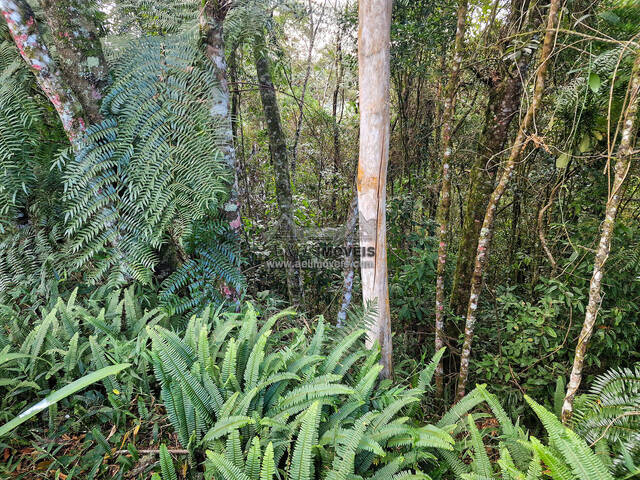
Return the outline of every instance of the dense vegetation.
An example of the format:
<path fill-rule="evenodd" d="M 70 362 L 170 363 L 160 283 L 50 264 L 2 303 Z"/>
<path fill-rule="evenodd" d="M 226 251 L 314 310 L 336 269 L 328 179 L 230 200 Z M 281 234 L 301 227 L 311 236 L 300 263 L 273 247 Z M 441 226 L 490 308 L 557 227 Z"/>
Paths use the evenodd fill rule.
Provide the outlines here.
<path fill-rule="evenodd" d="M 435 0 L 114 0 L 0 0 L 0 479 L 297 480 L 416 479 L 605 480 L 640 478 L 640 166 L 637 140 L 640 121 L 640 5 L 637 0 Z"/>

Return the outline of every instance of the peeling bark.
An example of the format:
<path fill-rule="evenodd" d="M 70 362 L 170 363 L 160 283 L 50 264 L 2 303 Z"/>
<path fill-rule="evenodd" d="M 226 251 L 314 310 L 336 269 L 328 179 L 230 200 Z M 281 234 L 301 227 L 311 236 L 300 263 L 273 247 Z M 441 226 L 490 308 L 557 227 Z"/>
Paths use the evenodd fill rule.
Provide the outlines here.
<path fill-rule="evenodd" d="M 537 72 L 532 100 L 521 123 L 500 178 L 490 198 L 480 233 L 476 254 L 474 270 L 470 286 L 470 293 L 465 326 L 464 342 L 461 354 L 457 393 L 457 399 L 462 398 L 465 394 L 477 310 L 483 283 L 484 268 L 487 262 L 492 238 L 496 211 L 502 196 L 508 185 L 517 161 L 527 142 L 528 131 L 542 98 L 547 70 L 555 36 L 560 0 L 551 0 L 543 44 Z"/>
<path fill-rule="evenodd" d="M 355 274 L 355 268 L 354 253 L 357 227 L 358 209 L 358 202 L 357 195 L 354 195 L 350 205 L 345 227 L 345 235 L 344 246 L 345 252 L 343 278 L 342 300 L 341 307 L 337 316 L 337 326 L 342 327 L 346 320 L 348 310 L 352 301 L 353 285 Z"/>
<path fill-rule="evenodd" d="M 623 195 L 624 182 L 631 166 L 633 149 L 634 133 L 637 128 L 635 124 L 640 98 L 640 53 L 635 60 L 629 87 L 629 101 L 623 117 L 621 139 L 614 171 L 614 181 L 606 204 L 605 217 L 601 227 L 600 238 L 594 262 L 592 277 L 590 282 L 589 297 L 583 325 L 576 348 L 573 365 L 562 410 L 562 419 L 565 424 L 572 416 L 574 399 L 581 382 L 585 355 L 593 330 L 601 302 L 601 285 L 603 274 L 603 268 L 609 255 L 617 211 Z"/>
<path fill-rule="evenodd" d="M 292 304 L 304 305 L 302 277 L 298 252 L 296 227 L 295 223 L 288 153 L 284 132 L 282 128 L 280 113 L 275 90 L 271 77 L 270 64 L 267 54 L 263 36 L 257 35 L 254 47 L 254 56 L 259 85 L 260 95 L 268 131 L 271 154 L 271 159 L 274 171 L 276 190 L 276 198 L 280 212 L 280 225 L 285 256 L 285 265 L 288 293 Z"/>
<path fill-rule="evenodd" d="M 67 83 L 60 68 L 52 58 L 50 52 L 41 35 L 32 8 L 23 0 L 0 0 L 0 10 L 8 25 L 10 33 L 21 55 L 35 76 L 38 84 L 56 110 L 62 122 L 62 126 L 72 145 L 77 148 L 86 128 L 86 119 L 81 102 Z"/>
<path fill-rule="evenodd" d="M 392 4 L 391 0 L 359 0 L 358 60 L 359 64 L 360 120 L 359 164 L 357 180 L 359 212 L 360 248 L 368 254 L 361 257 L 361 274 L 364 305 L 373 300 L 377 308 L 377 315 L 367 334 L 367 345 L 370 349 L 377 341 L 381 345 L 382 376 L 389 379 L 392 375 L 392 346 L 387 267 L 386 234 L 386 187 L 390 129 L 389 95 L 390 77 L 390 31 Z"/>
<path fill-rule="evenodd" d="M 223 23 L 231 5 L 231 1 L 207 0 L 201 12 L 200 21 L 200 29 L 205 48 L 205 54 L 213 66 L 217 82 L 217 90 L 214 103 L 211 108 L 211 114 L 214 121 L 220 128 L 222 136 L 222 151 L 229 169 L 233 173 L 233 178 L 229 198 L 224 207 L 225 216 L 232 230 L 239 235 L 242 229 L 242 225 L 240 213 L 240 201 L 238 191 L 238 179 L 239 175 L 233 136 L 232 121 L 230 109 L 230 95 L 227 78 L 227 67 L 225 55 L 225 48 L 223 34 Z"/>
<path fill-rule="evenodd" d="M 99 123 L 102 119 L 100 112 L 100 101 L 104 95 L 109 82 L 109 71 L 98 34 L 98 30 L 92 18 L 85 14 L 91 9 L 91 3 L 87 0 L 42 0 L 41 4 L 47 22 L 50 28 L 53 41 L 55 47 L 60 69 L 68 85 L 72 89 L 82 106 L 86 120 L 90 123 Z"/>
<path fill-rule="evenodd" d="M 445 276 L 447 253 L 447 239 L 449 228 L 450 207 L 451 201 L 450 195 L 451 183 L 450 162 L 452 154 L 452 142 L 451 138 L 456 104 L 456 96 L 462 59 L 462 52 L 464 45 L 465 27 L 467 8 L 467 0 L 461 0 L 458 5 L 457 16 L 457 27 L 449 80 L 445 89 L 445 97 L 442 124 L 442 176 L 439 202 L 437 210 L 437 221 L 439 225 L 438 236 L 439 240 L 436 287 L 435 336 L 435 348 L 436 352 L 444 347 L 444 326 Z M 436 391 L 438 398 L 443 396 L 443 363 L 441 359 L 436 367 L 435 375 Z"/>

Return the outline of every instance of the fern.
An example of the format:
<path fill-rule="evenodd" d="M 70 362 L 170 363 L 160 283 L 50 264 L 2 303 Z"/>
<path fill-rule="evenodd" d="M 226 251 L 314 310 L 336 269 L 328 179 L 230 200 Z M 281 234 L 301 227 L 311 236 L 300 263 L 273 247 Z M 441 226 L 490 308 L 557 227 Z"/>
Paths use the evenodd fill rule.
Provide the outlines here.
<path fill-rule="evenodd" d="M 148 284 L 159 261 L 159 249 L 170 241 L 180 250 L 197 222 L 202 222 L 216 210 L 226 192 L 229 177 L 221 154 L 216 148 L 218 137 L 207 106 L 214 78 L 205 59 L 196 47 L 192 36 L 183 35 L 174 37 L 146 38 L 134 41 L 117 61 L 113 72 L 115 79 L 101 106 L 106 120 L 89 128 L 80 151 L 66 169 L 67 231 L 75 269 L 91 265 L 90 282 L 108 280 L 113 286 L 131 279 Z M 226 271 L 228 279 L 238 283 L 237 274 L 231 273 L 233 260 L 212 263 L 221 267 L 216 271 L 201 267 L 200 278 L 223 278 Z M 222 249 L 198 253 L 212 261 L 217 251 L 221 260 L 233 254 L 233 250 Z"/>
<path fill-rule="evenodd" d="M 335 463 L 337 478 L 353 474 L 365 475 L 372 470 L 377 462 L 388 462 L 404 451 L 408 460 L 399 463 L 393 475 L 416 465 L 420 459 L 432 457 L 429 450 L 452 448 L 453 440 L 448 433 L 435 426 L 417 426 L 399 416 L 401 411 L 416 402 L 422 392 L 386 386 L 380 383 L 376 369 L 369 368 L 369 359 L 377 357 L 364 352 L 361 329 L 351 329 L 343 334 L 343 341 L 331 346 L 323 341 L 324 333 L 334 333 L 320 320 L 311 339 L 304 330 L 287 332 L 293 339 L 288 347 L 281 349 L 279 335 L 270 334 L 277 320 L 291 311 L 278 314 L 258 325 L 258 314 L 249 305 L 240 316 L 207 315 L 191 319 L 182 339 L 171 331 L 156 327 L 151 329 L 154 368 L 162 386 L 162 397 L 181 442 L 189 449 L 210 449 L 208 465 L 222 478 L 256 478 L 260 445 L 267 445 L 260 469 L 261 477 L 269 478 L 279 470 L 287 473 L 288 478 L 313 480 L 316 462 L 322 462 L 328 469 L 340 455 L 347 463 Z M 196 430 L 185 445 L 186 432 L 190 432 L 188 409 L 205 421 L 207 434 L 201 435 Z M 356 352 L 360 361 L 354 361 L 352 371 L 364 369 L 372 374 L 322 373 L 340 371 L 336 367 Z M 352 429 L 360 431 L 357 442 L 353 440 Z"/>

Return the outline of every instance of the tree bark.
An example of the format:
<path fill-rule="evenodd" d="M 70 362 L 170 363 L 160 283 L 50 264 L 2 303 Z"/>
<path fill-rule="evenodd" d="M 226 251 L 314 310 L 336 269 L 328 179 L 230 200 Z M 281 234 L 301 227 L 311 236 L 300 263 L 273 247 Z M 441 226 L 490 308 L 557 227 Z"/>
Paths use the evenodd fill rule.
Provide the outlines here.
<path fill-rule="evenodd" d="M 336 72 L 336 83 L 332 94 L 333 140 L 333 172 L 334 178 L 338 178 L 340 169 L 341 159 L 340 130 L 339 126 L 340 120 L 338 116 L 338 100 L 343 78 L 342 43 L 342 29 L 340 29 L 336 38 L 336 48 L 334 65 Z M 335 216 L 337 206 L 337 186 L 333 187 L 331 195 L 331 205 Z"/>
<path fill-rule="evenodd" d="M 601 285 L 603 274 L 603 268 L 609 255 L 617 211 L 623 195 L 624 182 L 631 166 L 633 149 L 633 145 L 636 127 L 635 123 L 640 95 L 640 54 L 637 54 L 629 84 L 629 101 L 622 122 L 622 133 L 615 167 L 614 181 L 606 203 L 605 217 L 601 227 L 600 239 L 596 253 L 592 277 L 590 282 L 589 297 L 583 325 L 576 348 L 573 365 L 562 410 L 562 419 L 565 424 L 572 415 L 574 399 L 581 382 L 585 355 L 593 330 L 601 302 Z"/>
<path fill-rule="evenodd" d="M 242 225 L 240 213 L 240 201 L 238 191 L 238 169 L 236 158 L 230 109 L 230 95 L 227 78 L 227 69 L 223 31 L 223 23 L 232 2 L 228 0 L 207 0 L 201 12 L 200 21 L 200 29 L 203 39 L 206 55 L 212 64 L 217 81 L 217 90 L 214 103 L 211 108 L 211 114 L 214 121 L 220 128 L 222 135 L 222 149 L 227 165 L 233 176 L 229 198 L 224 206 L 225 216 L 235 234 L 240 234 Z"/>
<path fill-rule="evenodd" d="M 285 265 L 288 293 L 291 302 L 298 305 L 304 305 L 303 288 L 297 242 L 297 235 L 295 223 L 288 153 L 285 136 L 282 127 L 279 108 L 270 70 L 270 64 L 264 41 L 264 36 L 258 34 L 254 48 L 254 57 L 258 79 L 261 100 L 268 131 L 273 169 L 275 178 L 277 203 L 280 211 L 280 225 L 285 255 Z"/>
<path fill-rule="evenodd" d="M 545 77 L 554 42 L 560 0 L 551 0 L 544 39 L 535 84 L 532 100 L 521 123 L 520 127 L 510 151 L 510 154 L 499 180 L 490 198 L 480 233 L 476 255 L 474 269 L 470 286 L 470 294 L 466 318 L 464 340 L 461 356 L 457 393 L 457 399 L 462 398 L 465 394 L 477 310 L 483 283 L 484 268 L 487 263 L 494 225 L 496 211 L 502 196 L 508 185 L 517 161 L 527 142 L 528 129 L 541 102 L 544 89 Z"/>
<path fill-rule="evenodd" d="M 350 205 L 345 227 L 344 251 L 345 249 L 343 276 L 342 302 L 337 317 L 337 326 L 342 327 L 346 321 L 347 313 L 352 300 L 353 288 L 353 283 L 355 275 L 355 242 L 357 229 L 358 209 L 358 198 L 355 194 Z"/>
<path fill-rule="evenodd" d="M 360 247 L 365 253 L 361 258 L 361 274 L 364 305 L 374 300 L 377 308 L 377 315 L 367 334 L 367 345 L 371 348 L 377 341 L 381 348 L 382 376 L 389 379 L 392 375 L 392 344 L 389 302 L 386 242 L 386 182 L 389 151 L 390 120 L 389 105 L 390 63 L 390 31 L 392 4 L 391 0 L 359 0 L 358 60 L 359 64 L 360 113 L 360 138 L 359 163 L 357 180 L 360 235 Z"/>
<path fill-rule="evenodd" d="M 78 149 L 79 143 L 85 132 L 87 119 L 81 103 L 79 99 L 67 82 L 60 68 L 52 58 L 49 50 L 39 30 L 33 11 L 27 2 L 23 0 L 0 0 L 0 10 L 8 25 L 10 34 L 14 41 L 21 55 L 33 73 L 39 86 L 57 111 L 62 123 L 63 128 L 73 147 Z"/>
<path fill-rule="evenodd" d="M 504 62 L 487 77 L 482 80 L 488 84 L 488 103 L 485 111 L 483 129 L 478 139 L 474 161 L 471 169 L 469 191 L 464 214 L 463 227 L 461 233 L 450 301 L 450 306 L 454 314 L 461 317 L 465 315 L 470 293 L 470 284 L 481 227 L 488 202 L 494 187 L 499 157 L 507 140 L 510 126 L 518 111 L 522 90 L 522 79 L 526 74 L 529 61 L 526 54 L 523 54 L 521 61 L 509 69 Z M 523 16 L 520 10 L 514 6 L 509 24 L 519 24 Z M 518 2 L 524 7 L 527 1 Z M 511 33 L 505 32 L 503 38 Z"/>
<path fill-rule="evenodd" d="M 98 27 L 95 23 L 93 18 L 85 14 L 91 10 L 91 3 L 87 0 L 41 0 L 41 4 L 47 22 L 50 28 L 53 43 L 56 49 L 56 54 L 60 59 L 59 66 L 64 78 L 82 106 L 86 120 L 90 123 L 99 123 L 102 119 L 100 112 L 100 101 L 104 95 L 109 82 L 109 70 L 98 34 Z"/>
<path fill-rule="evenodd" d="M 445 277 L 447 254 L 447 238 L 449 230 L 451 177 L 450 164 L 452 153 L 452 142 L 451 137 L 456 105 L 456 95 L 462 58 L 462 52 L 464 45 L 465 27 L 467 8 L 467 0 L 460 0 L 457 12 L 457 26 L 449 79 L 445 91 L 445 97 L 442 124 L 442 176 L 439 202 L 437 210 L 437 221 L 439 225 L 438 236 L 439 240 L 435 302 L 436 306 L 435 317 L 435 348 L 436 352 L 444 347 L 444 313 L 445 291 Z M 441 359 L 437 364 L 435 373 L 436 393 L 439 398 L 443 396 L 443 364 Z"/>

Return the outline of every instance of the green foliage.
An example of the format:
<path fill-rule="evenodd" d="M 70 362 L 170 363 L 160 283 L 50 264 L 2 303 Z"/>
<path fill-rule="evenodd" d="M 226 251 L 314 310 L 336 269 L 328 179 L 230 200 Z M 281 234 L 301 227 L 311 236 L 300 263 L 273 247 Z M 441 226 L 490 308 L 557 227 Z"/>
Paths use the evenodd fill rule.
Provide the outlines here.
<path fill-rule="evenodd" d="M 77 290 L 73 292 L 66 301 L 59 298 L 40 314 L 29 316 L 28 312 L 10 310 L 6 306 L 0 319 L 5 333 L 0 333 L 0 344 L 11 360 L 0 366 L 0 387 L 7 393 L 2 398 L 3 420 L 7 421 L 15 411 L 27 405 L 35 392 L 45 393 L 53 388 L 61 388 L 73 380 L 97 370 L 108 368 L 115 364 L 130 364 L 134 366 L 122 375 L 102 379 L 104 393 L 93 391 L 90 396 L 100 398 L 112 407 L 103 411 L 104 415 L 116 424 L 126 419 L 119 408 L 133 400 L 136 395 L 152 393 L 148 375 L 149 363 L 145 356 L 147 337 L 146 326 L 159 324 L 168 317 L 159 309 L 143 310 L 133 287 L 126 290 L 106 293 L 101 289 L 88 299 L 76 300 Z"/>
<path fill-rule="evenodd" d="M 593 451 L 579 435 L 562 424 L 555 415 L 528 397 L 524 397 L 539 419 L 547 432 L 548 443 L 544 444 L 534 436 L 530 436 L 519 428 L 515 427 L 498 402 L 496 397 L 486 392 L 485 386 L 479 386 L 453 408 L 459 419 L 463 411 L 469 411 L 479 404 L 478 399 L 485 400 L 493 412 L 501 432 L 497 448 L 500 458 L 496 463 L 500 471 L 496 471 L 488 456 L 478 425 L 479 416 L 467 415 L 467 425 L 469 449 L 472 453 L 469 464 L 463 463 L 448 452 L 442 452 L 442 457 L 459 479 L 474 480 L 498 478 L 509 480 L 533 480 L 547 478 L 558 480 L 571 480 L 594 479 L 610 480 L 614 478 L 598 454 Z M 459 422 L 458 428 L 462 428 L 463 422 Z"/>
<path fill-rule="evenodd" d="M 239 242 L 220 218 L 219 209 L 228 194 L 230 174 L 219 148 L 222 142 L 212 106 L 218 93 L 213 67 L 200 50 L 198 35 L 189 33 L 158 37 L 144 37 L 115 46 L 110 53 L 112 83 L 100 107 L 104 122 L 90 126 L 78 151 L 72 151 L 49 104 L 20 57 L 13 42 L 5 39 L 0 44 L 0 168 L 3 172 L 0 187 L 0 295 L 11 294 L 12 288 L 28 286 L 45 298 L 52 294 L 51 281 L 65 280 L 71 275 L 82 275 L 82 282 L 117 287 L 136 281 L 146 284 L 164 281 L 163 298 L 166 309 L 179 312 L 200 309 L 213 300 L 223 301 L 227 290 L 242 293 L 245 279 L 239 274 Z M 187 6 L 194 20 L 198 10 L 195 4 Z M 138 8 L 148 9 L 150 2 L 139 2 Z M 175 12 L 170 15 L 176 23 L 181 22 Z"/>
<path fill-rule="evenodd" d="M 6 35 L 6 23 L 0 22 L 0 82 L 0 298 L 17 287 L 27 284 L 32 285 L 42 293 L 48 293 L 47 282 L 60 273 L 61 257 L 58 244 L 62 236 L 59 195 L 62 187 L 59 171 L 51 166 L 66 146 L 66 140 L 56 116 L 51 114 L 47 100 L 37 88 L 34 79 L 24 64 L 13 41 L 3 40 Z"/>
<path fill-rule="evenodd" d="M 86 375 L 72 382 L 59 390 L 53 392 L 45 398 L 32 406 L 4 425 L 0 426 L 0 437 L 7 434 L 21 424 L 25 422 L 42 411 L 54 405 L 65 398 L 109 376 L 114 375 L 129 367 L 129 364 L 119 364 L 106 367 Z"/>
<path fill-rule="evenodd" d="M 589 443 L 601 449 L 604 455 L 613 454 L 612 468 L 614 472 L 620 473 L 625 471 L 640 475 L 640 468 L 637 464 L 637 459 L 640 452 L 640 371 L 637 366 L 635 369 L 612 369 L 596 377 L 588 392 L 577 399 L 575 411 L 571 421 L 571 427 Z"/>
<path fill-rule="evenodd" d="M 361 344 L 364 329 L 332 330 L 320 317 L 314 333 L 303 329 L 273 330 L 278 319 L 294 312 L 284 311 L 259 324 L 255 310 L 249 305 L 242 314 L 221 314 L 210 311 L 191 319 L 183 336 L 158 327 L 148 329 L 153 341 L 154 370 L 162 386 L 162 398 L 181 443 L 196 455 L 198 451 L 206 449 L 210 468 L 226 479 L 244 478 L 257 472 L 259 452 L 264 448 L 265 462 L 271 449 L 275 469 L 286 473 L 286 478 L 313 479 L 327 468 L 327 478 L 346 478 L 353 473 L 368 477 L 377 470 L 373 465 L 383 465 L 390 478 L 401 471 L 417 467 L 420 462 L 433 457 L 430 451 L 435 448 L 451 449 L 453 440 L 445 430 L 431 425 L 420 426 L 399 414 L 419 401 L 423 391 L 392 386 L 379 380 L 378 351 L 365 351 Z M 266 477 L 274 469 L 268 466 Z"/>
<path fill-rule="evenodd" d="M 115 79 L 101 107 L 107 120 L 89 128 L 80 152 L 66 168 L 67 234 L 71 240 L 70 249 L 74 256 L 73 268 L 91 266 L 90 283 L 107 279 L 112 286 L 131 279 L 147 284 L 160 259 L 159 254 L 162 246 L 170 242 L 178 252 L 184 251 L 183 242 L 188 241 L 196 223 L 214 215 L 227 190 L 228 173 L 217 145 L 217 131 L 212 121 L 210 109 L 213 77 L 210 65 L 196 47 L 193 38 L 182 36 L 135 40 L 118 60 L 113 72 Z M 214 267 L 226 272 L 234 267 L 237 255 L 229 245 L 216 250 L 213 242 L 206 251 L 215 251 L 220 258 L 210 266 L 205 263 L 198 279 L 205 280 Z M 237 274 L 229 272 L 227 277 L 236 281 L 234 286 L 240 286 Z"/>

